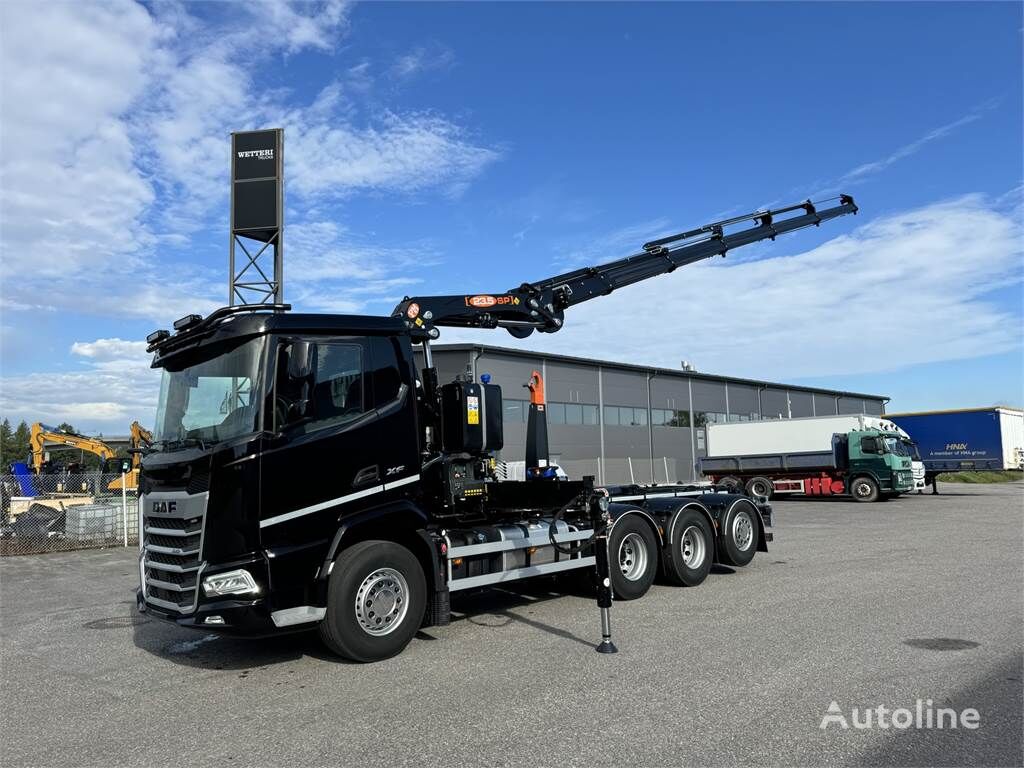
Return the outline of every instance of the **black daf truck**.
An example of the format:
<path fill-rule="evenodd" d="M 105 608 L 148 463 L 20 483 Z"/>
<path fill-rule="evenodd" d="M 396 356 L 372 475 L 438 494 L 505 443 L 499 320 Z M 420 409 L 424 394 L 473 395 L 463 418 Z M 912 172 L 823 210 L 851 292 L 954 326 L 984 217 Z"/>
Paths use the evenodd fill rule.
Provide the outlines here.
<path fill-rule="evenodd" d="M 603 634 L 600 650 L 611 650 L 607 608 L 611 600 L 642 597 L 658 574 L 678 585 L 697 586 L 715 561 L 743 567 L 770 541 L 771 509 L 745 496 L 681 486 L 598 488 L 592 478 L 566 481 L 548 467 L 544 401 L 540 379 L 532 381 L 526 481 L 499 480 L 493 456 L 503 444 L 501 389 L 482 380 L 438 381 L 429 348 L 442 326 L 505 328 L 518 338 L 561 329 L 565 308 L 733 248 L 856 212 L 854 201 L 845 195 L 830 207 L 807 202 L 774 211 L 761 211 L 647 243 L 640 253 L 605 265 L 575 271 L 500 293 L 406 298 L 390 317 L 292 313 L 286 304 L 228 306 L 205 317 L 189 315 L 146 339 L 162 378 L 152 450 L 142 458 L 140 481 L 139 610 L 182 626 L 254 636 L 317 628 L 330 650 L 353 660 L 374 661 L 400 653 L 420 627 L 448 623 L 451 593 L 547 574 L 596 568 Z"/>

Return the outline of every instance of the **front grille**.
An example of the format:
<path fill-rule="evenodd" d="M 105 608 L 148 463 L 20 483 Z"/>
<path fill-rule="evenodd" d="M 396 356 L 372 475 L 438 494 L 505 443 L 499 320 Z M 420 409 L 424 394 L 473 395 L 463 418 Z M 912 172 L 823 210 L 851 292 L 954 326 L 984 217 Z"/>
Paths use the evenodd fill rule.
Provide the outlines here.
<path fill-rule="evenodd" d="M 210 473 L 205 471 L 194 471 L 189 479 L 187 487 L 187 493 L 192 494 L 204 493 L 209 490 Z"/>
<path fill-rule="evenodd" d="M 207 494 L 186 494 L 178 492 L 173 494 L 150 493 L 142 497 L 143 523 L 142 560 L 141 568 L 146 601 L 156 606 L 185 615 L 194 612 L 198 601 L 199 578 L 205 563 L 202 559 L 202 547 L 205 524 Z"/>

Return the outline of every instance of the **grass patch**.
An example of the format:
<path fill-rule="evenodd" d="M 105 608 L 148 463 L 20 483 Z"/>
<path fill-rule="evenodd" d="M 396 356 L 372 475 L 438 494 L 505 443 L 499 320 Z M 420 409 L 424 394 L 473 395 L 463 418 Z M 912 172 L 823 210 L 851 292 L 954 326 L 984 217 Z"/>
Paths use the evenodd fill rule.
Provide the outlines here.
<path fill-rule="evenodd" d="M 941 482 L 957 483 L 980 484 L 1010 482 L 1024 479 L 1024 471 L 1012 470 L 1008 471 L 967 471 L 939 474 L 937 479 Z"/>

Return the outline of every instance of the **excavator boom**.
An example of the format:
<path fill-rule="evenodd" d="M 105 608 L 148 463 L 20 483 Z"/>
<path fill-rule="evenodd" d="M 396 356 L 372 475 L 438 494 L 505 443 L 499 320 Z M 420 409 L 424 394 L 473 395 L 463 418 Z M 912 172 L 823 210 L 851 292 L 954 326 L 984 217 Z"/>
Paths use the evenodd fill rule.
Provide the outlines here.
<path fill-rule="evenodd" d="M 115 454 L 114 450 L 101 441 L 81 435 L 65 431 L 39 423 L 34 423 L 31 428 L 30 435 L 30 445 L 33 470 L 38 474 L 41 470 L 44 462 L 45 446 L 50 445 L 57 445 L 84 450 L 98 456 L 104 461 L 113 458 Z"/>
<path fill-rule="evenodd" d="M 505 327 L 513 336 L 524 338 L 534 331 L 555 332 L 563 326 L 565 309 L 622 287 L 673 271 L 679 267 L 718 255 L 724 256 L 730 250 L 821 223 L 836 217 L 857 212 L 858 208 L 851 196 L 841 195 L 835 199 L 814 203 L 807 201 L 778 209 L 757 211 L 652 241 L 643 245 L 640 253 L 599 266 L 582 268 L 496 294 L 407 297 L 395 308 L 393 315 L 403 318 L 413 335 L 422 339 L 438 338 L 438 326 L 490 328 Z M 755 224 L 733 231 L 734 226 L 750 222 Z M 822 209 L 820 204 L 836 202 Z"/>

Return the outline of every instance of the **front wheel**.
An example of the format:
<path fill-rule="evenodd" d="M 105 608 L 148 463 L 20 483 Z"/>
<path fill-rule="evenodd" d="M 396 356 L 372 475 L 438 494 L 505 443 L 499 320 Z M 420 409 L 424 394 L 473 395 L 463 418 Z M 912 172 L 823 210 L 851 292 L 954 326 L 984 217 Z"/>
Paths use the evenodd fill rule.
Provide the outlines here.
<path fill-rule="evenodd" d="M 615 595 L 619 600 L 632 600 L 643 596 L 649 589 L 656 575 L 658 561 L 656 537 L 648 524 L 636 514 L 628 514 L 615 522 L 608 539 L 609 555 L 612 587 Z"/>
<path fill-rule="evenodd" d="M 406 647 L 421 626 L 426 604 L 426 585 L 423 570 L 417 558 L 407 549 L 395 543 L 381 540 L 359 542 L 341 553 L 335 562 L 328 586 L 326 617 L 320 625 L 321 638 L 330 650 L 353 661 L 368 662 L 382 660 L 398 654 Z"/>
<path fill-rule="evenodd" d="M 871 477 L 858 477 L 853 480 L 850 485 L 850 492 L 852 497 L 859 502 L 874 502 L 879 500 L 880 495 L 877 483 Z"/>

